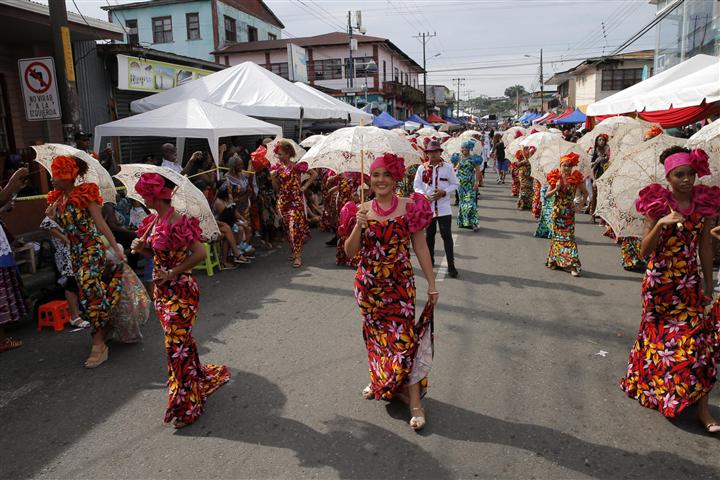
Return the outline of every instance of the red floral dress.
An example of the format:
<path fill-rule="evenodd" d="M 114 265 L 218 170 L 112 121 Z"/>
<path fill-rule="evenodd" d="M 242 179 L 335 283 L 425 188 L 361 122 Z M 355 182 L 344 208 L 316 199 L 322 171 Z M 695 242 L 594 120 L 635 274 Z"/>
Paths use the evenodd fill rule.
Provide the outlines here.
<path fill-rule="evenodd" d="M 537 180 L 533 180 L 533 189 L 531 211 L 532 214 L 536 219 L 540 219 L 542 208 L 542 201 L 541 194 L 542 184 Z"/>
<path fill-rule="evenodd" d="M 700 234 L 707 219 L 718 215 L 720 192 L 708 195 L 712 188 L 700 185 L 693 188 L 693 204 L 687 213 L 678 208 L 670 191 L 658 184 L 654 184 L 642 190 L 636 205 L 641 214 L 657 219 L 670 212 L 671 207 L 685 216 L 686 220 L 683 224 L 663 227 L 655 251 L 650 254 L 642 287 L 642 318 L 637 338 L 630 353 L 626 375 L 619 384 L 629 397 L 638 400 L 641 405 L 658 410 L 668 418 L 674 417 L 708 393 L 715 383 L 717 361 L 718 319 L 712 315 L 706 315 L 703 303 L 702 283 L 698 270 L 698 246 Z"/>
<path fill-rule="evenodd" d="M 532 206 L 533 196 L 533 179 L 531 176 L 531 166 L 528 160 L 526 160 L 518 163 L 516 167 L 519 188 L 519 192 L 517 206 L 519 209 L 526 210 L 530 210 Z"/>
<path fill-rule="evenodd" d="M 154 301 L 156 312 L 164 332 L 164 340 L 167 357 L 169 397 L 164 421 L 169 422 L 175 419 L 187 424 L 195 422 L 203 412 L 204 405 L 207 397 L 230 379 L 230 373 L 225 366 L 208 364 L 204 366 L 200 361 L 197 348 L 192 333 L 199 306 L 199 287 L 190 272 L 182 272 L 174 281 L 167 283 L 154 283 Z M 154 228 L 147 238 L 148 245 L 153 251 L 153 277 L 160 271 L 167 271 L 183 263 L 190 254 L 190 246 L 195 242 L 200 241 L 201 232 L 198 219 L 181 215 L 172 225 L 168 221 L 173 212 L 172 208 L 164 218 L 159 220 L 152 226 L 158 215 L 153 214 L 145 218 L 138 229 L 138 236 L 142 237 L 149 228 Z"/>
<path fill-rule="evenodd" d="M 511 195 L 515 197 L 519 196 L 520 188 L 520 180 L 519 175 L 518 166 L 517 162 L 510 163 L 511 183 Z"/>
<path fill-rule="evenodd" d="M 338 188 L 337 205 L 343 206 L 352 201 L 353 197 L 357 192 L 361 184 L 360 173 L 350 172 L 339 175 Z M 344 265 L 352 267 L 357 267 L 359 259 L 357 256 L 350 260 L 345 253 L 344 248 L 344 243 L 351 231 L 347 231 L 338 225 L 338 238 L 336 250 L 336 265 Z"/>
<path fill-rule="evenodd" d="M 277 204 L 283 221 L 293 257 L 301 256 L 303 246 L 310 239 L 310 231 L 305 211 L 304 194 L 302 190 L 301 174 L 308 170 L 307 163 L 287 164 L 278 163 L 272 166 L 277 172 L 277 178 L 279 185 Z"/>
<path fill-rule="evenodd" d="M 419 383 L 426 389 L 432 354 L 432 334 L 433 306 L 428 304 L 416 324 L 415 317 L 415 284 L 410 252 L 411 234 L 427 227 L 433 217 L 429 202 L 421 195 L 414 193 L 406 207 L 406 215 L 380 221 L 370 220 L 362 238 L 359 264 L 355 277 L 355 295 L 363 320 L 363 335 L 367 351 L 371 389 L 376 399 L 390 399 L 401 389 L 410 384 Z M 342 218 L 352 223 L 358 207 L 349 202 L 343 209 Z"/>
<path fill-rule="evenodd" d="M 321 169 L 321 192 L 323 204 L 323 210 L 320 223 L 320 230 L 324 232 L 336 232 L 338 221 L 337 191 L 330 192 L 337 184 L 339 177 L 328 169 Z"/>
<path fill-rule="evenodd" d="M 575 214 L 574 199 L 578 186 L 585 180 L 579 171 L 574 170 L 559 190 L 555 193 L 551 217 L 551 244 L 546 263 L 547 268 L 557 268 L 569 270 L 575 269 L 579 271 L 581 266 L 575 236 Z M 561 178 L 561 173 L 557 168 L 547 174 L 548 184 L 553 188 Z"/>
<path fill-rule="evenodd" d="M 79 292 L 79 307 L 81 317 L 92 325 L 93 333 L 107 326 L 112 310 L 118 303 L 122 287 L 123 266 L 116 266 L 107 259 L 106 250 L 98 230 L 87 207 L 92 203 L 102 206 L 104 202 L 95 183 L 77 184 L 67 197 L 59 190 L 54 190 L 48 193 L 48 204 L 56 204 L 56 221 L 64 230 L 70 242 L 70 252 L 72 268 Z"/>

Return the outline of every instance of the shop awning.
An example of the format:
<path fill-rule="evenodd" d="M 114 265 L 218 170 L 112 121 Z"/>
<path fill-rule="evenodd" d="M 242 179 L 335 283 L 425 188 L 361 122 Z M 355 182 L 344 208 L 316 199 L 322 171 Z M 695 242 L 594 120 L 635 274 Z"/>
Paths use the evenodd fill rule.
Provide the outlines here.
<path fill-rule="evenodd" d="M 439 116 L 434 113 L 427 116 L 427 121 L 432 123 L 435 124 L 442 123 L 446 123 L 446 121 L 444 120 Z"/>
<path fill-rule="evenodd" d="M 586 115 L 582 113 L 578 108 L 568 115 L 560 119 L 555 119 L 554 123 L 559 125 L 563 124 L 567 124 L 584 123 L 587 119 Z"/>
<path fill-rule="evenodd" d="M 377 127 L 386 129 L 401 128 L 404 126 L 404 122 L 396 119 L 386 112 L 382 112 L 373 118 L 373 125 Z"/>
<path fill-rule="evenodd" d="M 418 123 L 424 126 L 432 127 L 433 125 L 429 122 L 425 120 L 417 114 L 414 114 L 407 118 L 408 123 L 409 122 L 413 122 Z"/>

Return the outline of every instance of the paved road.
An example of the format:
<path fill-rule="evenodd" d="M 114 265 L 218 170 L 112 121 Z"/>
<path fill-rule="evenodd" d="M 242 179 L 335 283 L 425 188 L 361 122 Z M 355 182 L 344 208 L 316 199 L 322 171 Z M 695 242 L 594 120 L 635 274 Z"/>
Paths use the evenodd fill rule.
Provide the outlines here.
<path fill-rule="evenodd" d="M 234 379 L 210 398 L 205 415 L 193 426 L 177 432 L 162 423 L 165 400 L 165 368 L 161 332 L 153 318 L 146 327 L 142 345 L 111 347 L 110 362 L 94 372 L 81 369 L 89 341 L 84 333 L 38 334 L 30 327 L 18 332 L 27 345 L 20 350 L 0 355 L 0 477 L 73 478 L 487 478 L 641 478 L 654 477 L 720 478 L 717 440 L 705 436 L 691 417 L 672 423 L 628 399 L 616 388 L 639 322 L 640 275 L 621 270 L 618 251 L 584 215 L 577 226 L 584 277 L 578 278 L 543 267 L 549 241 L 531 238 L 536 223 L 527 212 L 517 212 L 507 187 L 490 184 L 481 191 L 482 231 L 457 233 L 459 279 L 442 278 L 440 305 L 436 314 L 436 359 L 426 406 L 429 424 L 420 435 L 410 431 L 404 407 L 361 399 L 360 390 L 368 383 L 359 317 L 352 293 L 352 271 L 334 266 L 333 252 L 322 244 L 327 235 L 316 234 L 306 254 L 306 267 L 296 272 L 285 263 L 287 248 L 240 270 L 202 279 L 201 318 L 195 332 L 203 361 L 227 363 Z"/>

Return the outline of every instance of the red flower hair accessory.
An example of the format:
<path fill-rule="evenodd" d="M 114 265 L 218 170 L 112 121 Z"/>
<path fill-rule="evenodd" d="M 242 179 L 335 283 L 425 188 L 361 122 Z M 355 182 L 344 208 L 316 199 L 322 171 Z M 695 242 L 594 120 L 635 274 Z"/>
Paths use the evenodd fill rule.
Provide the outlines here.
<path fill-rule="evenodd" d="M 523 157 L 523 151 L 521 150 L 517 150 L 515 154 L 515 159 L 517 160 L 521 160 Z"/>
<path fill-rule="evenodd" d="M 251 153 L 251 163 L 255 172 L 260 172 L 270 167 L 270 162 L 266 159 L 267 150 L 265 146 L 259 146 L 255 151 Z"/>
<path fill-rule="evenodd" d="M 163 199 L 167 200 L 171 199 L 173 191 L 172 189 L 165 186 L 165 178 L 159 174 L 155 173 L 143 173 L 135 185 L 135 189 L 137 193 L 147 200 Z"/>
<path fill-rule="evenodd" d="M 597 138 L 602 138 L 605 140 L 606 144 L 607 142 L 609 139 L 609 138 L 608 134 L 604 133 L 600 134 L 599 134 Z"/>
<path fill-rule="evenodd" d="M 392 153 L 385 153 L 384 155 L 376 157 L 370 168 L 370 174 L 377 168 L 385 168 L 390 174 L 394 181 L 399 181 L 403 179 L 405 171 L 404 159 Z"/>
<path fill-rule="evenodd" d="M 576 152 L 571 152 L 561 157 L 560 162 L 561 165 L 569 165 L 573 167 L 578 165 L 579 163 L 579 156 Z"/>
<path fill-rule="evenodd" d="M 663 133 L 663 130 L 657 126 L 653 125 L 651 128 L 646 131 L 645 131 L 644 135 L 648 140 L 653 138 Z"/>
<path fill-rule="evenodd" d="M 280 151 L 280 148 L 279 143 L 276 143 L 273 149 L 273 153 L 276 155 L 278 155 Z"/>
<path fill-rule="evenodd" d="M 70 156 L 58 156 L 53 159 L 51 166 L 52 177 L 59 180 L 73 180 L 78 176 L 79 170 L 75 158 Z"/>

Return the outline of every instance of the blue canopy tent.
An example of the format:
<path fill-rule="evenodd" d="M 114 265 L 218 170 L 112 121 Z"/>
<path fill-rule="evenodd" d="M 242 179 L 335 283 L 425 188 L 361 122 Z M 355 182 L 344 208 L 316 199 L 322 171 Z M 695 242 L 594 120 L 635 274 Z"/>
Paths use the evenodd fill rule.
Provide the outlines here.
<path fill-rule="evenodd" d="M 519 119 L 519 121 L 524 123 L 529 121 L 533 114 L 532 112 L 525 112 Z"/>
<path fill-rule="evenodd" d="M 414 114 L 409 117 L 405 120 L 407 121 L 421 124 L 422 125 L 428 127 L 433 127 L 433 124 L 428 122 L 418 115 Z"/>
<path fill-rule="evenodd" d="M 582 123 L 586 122 L 587 118 L 583 112 L 577 109 L 569 115 L 558 120 L 553 123 L 558 125 L 565 124 L 569 124 Z"/>
<path fill-rule="evenodd" d="M 373 125 L 380 128 L 388 129 L 401 128 L 404 126 L 404 122 L 396 119 L 390 115 L 386 112 L 382 112 L 373 119 Z"/>

